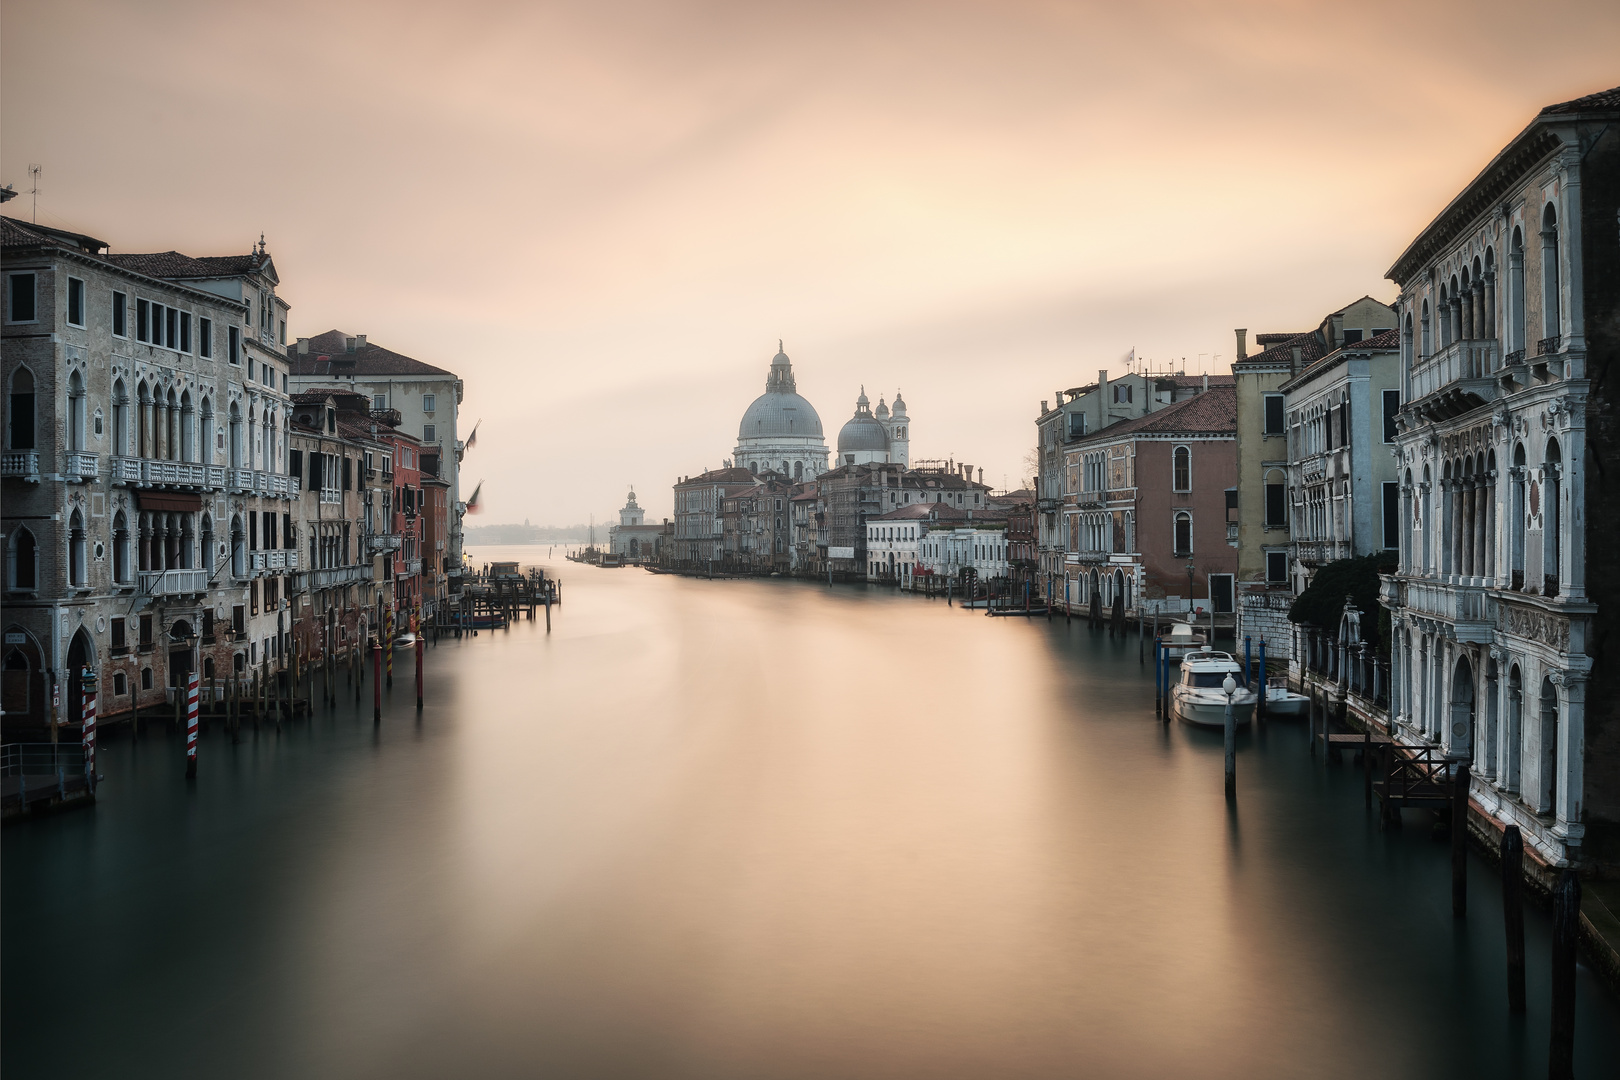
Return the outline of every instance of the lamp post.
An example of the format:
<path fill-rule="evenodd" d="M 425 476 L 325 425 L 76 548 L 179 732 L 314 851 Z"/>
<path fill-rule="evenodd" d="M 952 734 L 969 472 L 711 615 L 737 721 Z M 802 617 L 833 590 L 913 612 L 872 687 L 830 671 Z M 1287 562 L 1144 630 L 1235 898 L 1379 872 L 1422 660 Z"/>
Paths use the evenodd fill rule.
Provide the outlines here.
<path fill-rule="evenodd" d="M 1187 574 L 1189 584 L 1188 589 L 1188 600 L 1189 622 L 1192 621 L 1191 617 L 1194 610 L 1194 587 L 1195 565 L 1190 558 L 1185 567 Z"/>
<path fill-rule="evenodd" d="M 1225 795 L 1229 800 L 1235 798 L 1235 722 L 1233 700 L 1237 684 L 1229 672 L 1221 684 L 1226 697 L 1226 704 L 1224 721 L 1225 781 Z"/>

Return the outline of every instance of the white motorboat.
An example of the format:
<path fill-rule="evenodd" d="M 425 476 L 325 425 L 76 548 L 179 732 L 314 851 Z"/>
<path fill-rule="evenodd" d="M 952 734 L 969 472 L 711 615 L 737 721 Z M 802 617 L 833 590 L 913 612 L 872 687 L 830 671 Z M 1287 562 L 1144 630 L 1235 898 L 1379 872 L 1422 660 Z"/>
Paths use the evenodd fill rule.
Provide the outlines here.
<path fill-rule="evenodd" d="M 1229 675 L 1237 685 L 1231 700 L 1235 724 L 1247 724 L 1252 717 L 1257 700 L 1257 694 L 1243 686 L 1243 668 L 1229 653 L 1213 651 L 1206 646 L 1182 659 L 1180 680 L 1171 690 L 1172 712 L 1182 721 L 1201 726 L 1224 727 L 1228 699 L 1223 685 Z"/>
<path fill-rule="evenodd" d="M 1197 628 L 1189 621 L 1185 622 L 1178 621 L 1172 624 L 1168 634 L 1162 635 L 1161 639 L 1165 647 L 1168 658 L 1172 660 L 1181 659 L 1203 648 L 1207 644 L 1205 632 Z"/>
<path fill-rule="evenodd" d="M 1309 705 L 1309 697 L 1291 691 L 1282 683 L 1267 686 L 1265 706 L 1266 717 L 1278 719 L 1297 719 L 1305 716 Z"/>

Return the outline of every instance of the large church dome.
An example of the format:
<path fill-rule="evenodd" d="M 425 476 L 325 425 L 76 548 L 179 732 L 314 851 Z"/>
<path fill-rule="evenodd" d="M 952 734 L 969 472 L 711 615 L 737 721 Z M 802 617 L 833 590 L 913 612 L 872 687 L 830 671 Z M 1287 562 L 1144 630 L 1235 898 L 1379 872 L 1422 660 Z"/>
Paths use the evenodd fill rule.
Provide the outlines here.
<path fill-rule="evenodd" d="M 784 436 L 823 439 L 823 428 L 816 409 L 804 398 L 796 393 L 796 384 L 789 359 L 778 344 L 780 349 L 772 361 L 765 392 L 747 408 L 739 426 L 739 438 L 744 440 Z"/>

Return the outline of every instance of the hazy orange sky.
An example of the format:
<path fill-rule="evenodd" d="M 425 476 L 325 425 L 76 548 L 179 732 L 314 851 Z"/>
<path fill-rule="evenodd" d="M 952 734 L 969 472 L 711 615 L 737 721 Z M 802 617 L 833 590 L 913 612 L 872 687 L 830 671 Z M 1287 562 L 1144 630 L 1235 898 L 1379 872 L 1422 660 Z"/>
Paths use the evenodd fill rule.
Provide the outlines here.
<path fill-rule="evenodd" d="M 612 513 L 632 482 L 653 514 L 668 515 L 672 479 L 722 463 L 780 336 L 832 442 L 863 382 L 873 398 L 903 387 L 913 420 L 912 455 L 981 463 L 991 484 L 1016 483 L 1041 399 L 1138 355 L 1227 370 L 1234 328 L 1303 329 L 1360 294 L 1394 295 L 1382 274 L 1410 238 L 1543 105 L 1620 84 L 1620 4 L 916 3 L 255 4 L 7 0 L 1 18 L 0 181 L 28 188 L 27 162 L 43 164 L 38 220 L 99 235 L 120 251 L 242 252 L 264 232 L 292 307 L 290 336 L 342 328 L 464 376 L 464 429 L 484 423 L 463 467 L 464 491 L 483 478 L 487 521 L 567 523 Z M 5 209 L 28 218 L 27 195 Z"/>

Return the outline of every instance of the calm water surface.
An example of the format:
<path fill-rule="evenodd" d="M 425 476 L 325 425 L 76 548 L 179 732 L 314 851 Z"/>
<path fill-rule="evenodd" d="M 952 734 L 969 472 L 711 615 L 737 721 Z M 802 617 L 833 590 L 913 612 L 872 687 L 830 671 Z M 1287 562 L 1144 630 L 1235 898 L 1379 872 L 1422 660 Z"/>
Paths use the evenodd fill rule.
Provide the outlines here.
<path fill-rule="evenodd" d="M 378 729 L 366 700 L 283 728 L 203 737 L 198 781 L 184 782 L 180 739 L 162 732 L 107 740 L 100 806 L 6 830 L 3 848 L 3 1067 L 8 1080 L 36 1077 L 1304 1077 L 1545 1075 L 1549 920 L 1528 914 L 1531 1016 L 1516 1023 L 1504 1010 L 1501 912 L 1489 866 L 1472 861 L 1469 919 L 1450 917 L 1448 852 L 1417 815 L 1387 836 L 1362 807 L 1361 771 L 1310 758 L 1302 727 L 1275 724 L 1241 738 L 1237 808 L 1222 799 L 1220 736 L 1156 723 L 1137 645 L 1058 620 L 991 619 L 881 590 L 782 582 L 709 582 L 561 565 L 565 599 L 549 636 L 534 622 L 429 650 L 427 707 L 418 720 L 406 664 Z M 1620 1003 L 1581 969 L 1577 1075 L 1611 1075 L 1620 1056 Z M 505 556 L 542 562 L 543 548 Z"/>

